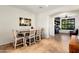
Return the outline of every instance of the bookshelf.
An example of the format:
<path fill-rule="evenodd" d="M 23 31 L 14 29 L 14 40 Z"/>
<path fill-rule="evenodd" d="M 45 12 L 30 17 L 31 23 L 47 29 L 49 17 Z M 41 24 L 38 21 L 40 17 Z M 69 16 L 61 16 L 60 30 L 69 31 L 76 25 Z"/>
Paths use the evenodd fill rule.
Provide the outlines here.
<path fill-rule="evenodd" d="M 55 34 L 58 34 L 60 29 L 60 17 L 55 17 L 54 23 L 55 25 Z"/>

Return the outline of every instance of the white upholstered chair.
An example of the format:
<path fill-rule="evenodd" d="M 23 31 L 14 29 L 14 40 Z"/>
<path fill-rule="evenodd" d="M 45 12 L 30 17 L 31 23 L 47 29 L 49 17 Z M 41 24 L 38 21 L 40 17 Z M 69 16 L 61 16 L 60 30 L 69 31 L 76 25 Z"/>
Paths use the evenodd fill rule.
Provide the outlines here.
<path fill-rule="evenodd" d="M 13 43 L 15 50 L 16 48 L 16 47 L 23 44 L 24 46 L 24 37 L 22 36 L 17 35 L 19 34 L 18 30 L 13 30 L 14 41 L 14 45 Z M 23 41 L 18 43 L 19 40 Z"/>
<path fill-rule="evenodd" d="M 37 29 L 36 34 L 35 38 L 36 36 L 36 42 L 41 40 L 41 29 Z"/>
<path fill-rule="evenodd" d="M 35 42 L 35 34 L 36 30 L 32 29 L 30 29 L 30 31 L 29 35 L 26 40 L 26 43 L 30 45 L 34 44 Z"/>

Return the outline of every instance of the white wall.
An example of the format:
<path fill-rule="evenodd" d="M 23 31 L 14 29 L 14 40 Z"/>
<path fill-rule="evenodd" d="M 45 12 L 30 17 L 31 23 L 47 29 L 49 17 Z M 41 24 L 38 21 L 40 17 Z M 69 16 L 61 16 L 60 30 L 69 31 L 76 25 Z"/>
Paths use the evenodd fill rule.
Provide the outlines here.
<path fill-rule="evenodd" d="M 43 28 L 43 34 L 42 32 L 43 36 L 43 37 L 47 36 L 47 29 L 44 28 L 47 28 L 47 23 L 48 25 L 47 21 L 47 17 L 43 17 L 45 16 L 42 14 L 40 14 L 36 17 L 38 17 L 36 21 L 36 27 L 39 27 Z"/>
<path fill-rule="evenodd" d="M 36 25 L 38 26 L 42 26 L 40 27 L 44 28 L 44 33 L 43 31 L 44 35 L 44 36 L 48 38 L 50 34 L 51 35 L 54 36 L 54 21 L 51 20 L 53 20 L 53 16 L 54 16 L 60 13 L 67 12 L 75 10 L 79 10 L 79 7 L 77 6 L 69 6 L 65 7 L 57 8 L 56 9 L 42 13 L 39 14 L 38 17 Z M 50 21 L 51 21 L 51 22 L 50 23 Z"/>
<path fill-rule="evenodd" d="M 32 26 L 35 26 L 35 14 L 33 14 L 27 11 L 15 8 L 14 8 L 10 6 L 0 6 L 0 45 L 8 43 L 12 41 L 13 41 L 12 30 L 13 29 L 19 29 L 20 28 L 19 23 L 19 17 L 24 17 L 33 19 L 32 20 Z M 21 27 L 24 28 L 29 28 L 27 26 L 25 27 Z"/>

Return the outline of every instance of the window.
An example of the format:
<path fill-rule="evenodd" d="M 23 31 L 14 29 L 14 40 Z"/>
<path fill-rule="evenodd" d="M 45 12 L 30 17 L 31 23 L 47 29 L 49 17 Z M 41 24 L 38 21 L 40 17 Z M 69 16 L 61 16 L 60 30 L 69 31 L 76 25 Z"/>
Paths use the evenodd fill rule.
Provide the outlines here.
<path fill-rule="evenodd" d="M 61 28 L 64 30 L 74 30 L 75 28 L 75 18 L 71 18 L 67 19 L 62 19 L 61 24 Z"/>

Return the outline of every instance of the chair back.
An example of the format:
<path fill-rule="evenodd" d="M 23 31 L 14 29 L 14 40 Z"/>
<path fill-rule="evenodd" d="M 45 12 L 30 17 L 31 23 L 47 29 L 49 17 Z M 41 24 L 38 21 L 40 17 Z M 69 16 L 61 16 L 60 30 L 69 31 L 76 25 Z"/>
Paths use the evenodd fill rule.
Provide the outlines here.
<path fill-rule="evenodd" d="M 16 39 L 18 34 L 18 30 L 11 30 L 13 31 L 13 35 L 14 39 Z"/>
<path fill-rule="evenodd" d="M 35 36 L 35 34 L 36 30 L 32 29 L 30 29 L 30 35 L 28 36 Z"/>
<path fill-rule="evenodd" d="M 36 35 L 41 35 L 41 29 L 39 27 L 36 31 Z"/>
<path fill-rule="evenodd" d="M 38 29 L 37 28 L 36 35 L 41 35 L 41 31 L 42 30 Z"/>

